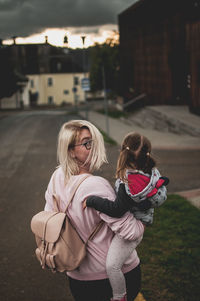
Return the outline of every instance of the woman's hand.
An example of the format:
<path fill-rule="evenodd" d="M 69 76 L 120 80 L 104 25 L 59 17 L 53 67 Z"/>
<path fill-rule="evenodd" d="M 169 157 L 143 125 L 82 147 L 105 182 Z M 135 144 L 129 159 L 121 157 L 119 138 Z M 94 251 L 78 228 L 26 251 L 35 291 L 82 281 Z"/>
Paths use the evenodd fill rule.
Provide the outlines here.
<path fill-rule="evenodd" d="M 87 200 L 86 198 L 83 202 L 83 210 L 86 209 L 87 206 L 86 201 Z"/>

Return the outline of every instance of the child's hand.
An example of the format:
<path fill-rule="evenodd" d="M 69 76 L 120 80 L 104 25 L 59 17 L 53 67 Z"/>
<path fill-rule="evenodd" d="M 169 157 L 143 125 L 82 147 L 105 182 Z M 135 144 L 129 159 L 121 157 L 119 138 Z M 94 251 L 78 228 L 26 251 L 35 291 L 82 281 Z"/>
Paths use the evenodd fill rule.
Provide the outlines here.
<path fill-rule="evenodd" d="M 87 206 L 86 201 L 87 200 L 86 198 L 83 202 L 83 210 L 86 209 Z"/>

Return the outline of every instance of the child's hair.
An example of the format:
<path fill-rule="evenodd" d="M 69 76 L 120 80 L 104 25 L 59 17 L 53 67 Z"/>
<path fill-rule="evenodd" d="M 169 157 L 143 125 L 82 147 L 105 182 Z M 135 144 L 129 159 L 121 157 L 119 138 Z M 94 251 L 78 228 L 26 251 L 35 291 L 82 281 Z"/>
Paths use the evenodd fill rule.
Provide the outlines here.
<path fill-rule="evenodd" d="M 147 173 L 151 174 L 153 166 L 154 168 L 156 164 L 156 163 L 154 159 L 151 155 L 151 144 L 149 140 L 144 136 L 143 136 L 138 133 L 129 133 L 124 139 L 121 149 L 117 164 L 116 177 L 121 179 L 123 181 L 127 181 L 126 174 L 126 170 L 129 169 L 134 169 L 141 170 L 145 173 Z"/>

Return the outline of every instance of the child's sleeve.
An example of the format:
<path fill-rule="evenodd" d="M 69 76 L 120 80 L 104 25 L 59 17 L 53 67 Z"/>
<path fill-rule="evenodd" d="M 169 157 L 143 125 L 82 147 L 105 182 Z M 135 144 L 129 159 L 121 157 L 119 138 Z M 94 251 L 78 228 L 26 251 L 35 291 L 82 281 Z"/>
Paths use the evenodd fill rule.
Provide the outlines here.
<path fill-rule="evenodd" d="M 141 222 L 147 226 L 152 224 L 153 223 L 154 209 L 155 208 L 150 208 L 147 210 L 142 210 L 144 211 L 137 210 L 133 211 L 133 214 L 136 219 L 141 221 Z"/>
<path fill-rule="evenodd" d="M 147 195 L 147 197 L 151 203 L 153 208 L 158 207 L 160 207 L 167 199 L 167 191 L 166 186 L 168 185 L 169 181 L 170 180 L 166 177 L 160 177 L 157 183 L 156 184 L 155 188 Z"/>
<path fill-rule="evenodd" d="M 166 186 L 162 186 L 160 187 L 159 187 L 157 191 L 154 195 L 149 198 L 149 200 L 151 203 L 152 204 L 151 207 L 156 208 L 156 207 L 160 207 L 167 199 L 167 191 Z"/>
<path fill-rule="evenodd" d="M 133 207 L 134 204 L 132 199 L 127 194 L 125 190 L 125 185 L 122 183 L 120 183 L 116 198 L 114 201 L 110 201 L 109 199 L 103 198 L 96 196 L 90 196 L 87 198 L 86 203 L 87 207 L 90 207 L 95 209 L 112 217 L 120 217 L 122 216 Z"/>

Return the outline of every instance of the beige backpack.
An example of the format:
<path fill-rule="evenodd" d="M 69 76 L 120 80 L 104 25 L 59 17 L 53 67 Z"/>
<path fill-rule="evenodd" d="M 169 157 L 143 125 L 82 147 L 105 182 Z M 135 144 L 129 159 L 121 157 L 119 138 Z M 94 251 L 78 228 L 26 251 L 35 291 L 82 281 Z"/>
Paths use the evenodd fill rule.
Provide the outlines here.
<path fill-rule="evenodd" d="M 75 194 L 79 186 L 89 175 L 81 178 L 81 179 L 76 187 L 72 193 L 64 212 L 60 212 L 59 207 L 58 200 L 55 193 L 55 186 L 53 196 L 55 208 L 55 212 L 42 211 L 35 215 L 33 217 L 31 221 L 31 229 L 35 236 L 37 247 L 36 251 L 35 251 L 37 259 L 38 259 L 43 269 L 48 267 L 53 272 L 59 272 L 70 271 L 74 270 L 79 267 L 86 255 L 86 247 L 88 240 L 91 240 L 101 227 L 103 223 L 103 220 L 96 226 L 89 237 L 85 243 L 71 223 L 69 218 L 66 213 L 67 209 Z M 54 185 L 54 178 L 53 180 L 53 187 Z"/>

